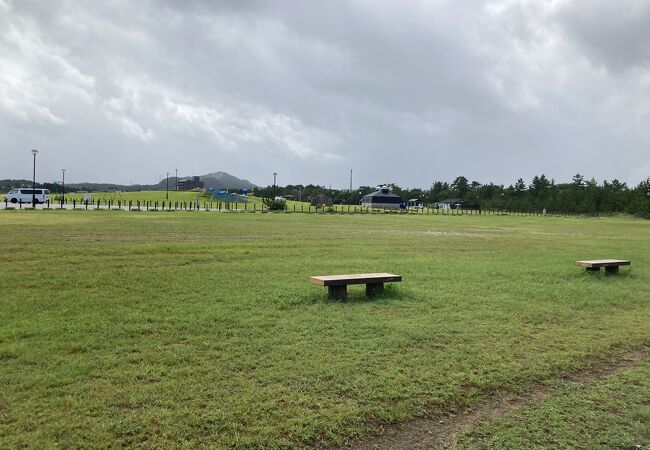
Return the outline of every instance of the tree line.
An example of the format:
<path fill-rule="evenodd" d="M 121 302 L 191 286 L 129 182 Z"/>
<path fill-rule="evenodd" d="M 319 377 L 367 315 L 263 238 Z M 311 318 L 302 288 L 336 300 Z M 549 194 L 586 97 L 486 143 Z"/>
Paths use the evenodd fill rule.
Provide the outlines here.
<path fill-rule="evenodd" d="M 449 198 L 460 199 L 464 209 L 482 209 L 530 212 L 540 212 L 545 209 L 550 213 L 571 213 L 588 214 L 611 213 L 628 213 L 650 218 L 650 177 L 633 187 L 616 179 L 599 183 L 594 178 L 588 179 L 580 174 L 574 175 L 569 183 L 557 183 L 543 174 L 535 176 L 528 184 L 521 177 L 512 185 L 483 184 L 458 175 L 453 182 L 434 181 L 429 190 L 403 188 L 393 183 L 384 183 L 404 201 L 415 199 L 422 201 L 425 205 L 430 206 Z M 362 197 L 374 191 L 377 187 L 363 186 L 353 191 L 332 189 L 311 184 L 305 185 L 269 186 L 253 190 L 254 195 L 262 197 L 280 196 L 290 199 L 306 201 L 316 195 L 326 195 L 336 204 L 359 204 Z"/>

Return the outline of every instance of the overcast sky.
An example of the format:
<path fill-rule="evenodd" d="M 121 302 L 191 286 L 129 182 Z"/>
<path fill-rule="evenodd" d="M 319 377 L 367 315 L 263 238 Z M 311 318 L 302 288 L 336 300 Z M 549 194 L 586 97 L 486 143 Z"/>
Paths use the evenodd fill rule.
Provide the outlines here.
<path fill-rule="evenodd" d="M 483 182 L 509 183 L 541 173 L 564 182 L 577 172 L 600 180 L 617 178 L 633 185 L 650 175 L 650 0 L 627 0 L 363 1 L 149 0 L 95 1 L 0 0 L 0 178 L 31 178 L 31 148 L 38 148 L 37 180 L 60 180 L 60 168 L 66 167 L 66 180 L 150 184 L 178 167 L 181 176 L 222 170 L 262 185 L 270 184 L 276 171 L 279 184 L 311 183 L 346 188 L 352 168 L 355 186 L 391 182 L 410 187 L 429 188 L 433 180 L 451 180 L 458 175 Z"/>

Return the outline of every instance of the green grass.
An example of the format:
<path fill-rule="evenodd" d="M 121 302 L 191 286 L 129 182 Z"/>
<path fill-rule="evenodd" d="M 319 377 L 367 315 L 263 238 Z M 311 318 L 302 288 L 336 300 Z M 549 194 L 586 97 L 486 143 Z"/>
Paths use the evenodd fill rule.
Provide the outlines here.
<path fill-rule="evenodd" d="M 205 197 L 200 193 L 188 191 L 169 191 L 168 200 L 165 191 L 134 191 L 132 192 L 106 193 L 70 193 L 66 194 L 67 201 L 70 202 L 75 199 L 79 202 L 83 200 L 84 196 L 91 195 L 94 201 L 100 199 L 107 202 L 109 199 L 113 202 L 122 201 L 142 201 L 140 202 L 153 201 L 191 202 L 200 197 L 201 202 L 210 200 L 210 196 Z M 261 202 L 261 199 L 250 196 L 249 200 L 251 203 L 256 202 Z"/>
<path fill-rule="evenodd" d="M 158 201 L 159 203 L 166 202 L 191 202 L 199 198 L 201 203 L 212 200 L 210 196 L 204 197 L 199 193 L 188 191 L 172 191 L 170 190 L 168 194 L 164 191 L 142 191 L 111 193 L 90 193 L 94 201 L 101 200 L 103 204 L 109 200 L 115 205 L 119 199 L 124 203 L 129 201 L 152 202 Z M 70 203 L 74 200 L 81 203 L 86 193 L 68 193 L 65 200 Z M 254 203 L 257 209 L 261 209 L 262 198 L 252 196 L 248 196 L 248 208 L 252 209 Z M 305 209 L 309 203 L 290 200 L 287 203 L 289 209 L 293 209 L 294 205 L 298 211 L 302 205 Z M 58 199 L 58 193 L 52 196 L 53 207 L 56 207 L 55 195 Z M 244 204 L 239 203 L 237 208 L 242 209 Z M 217 204 L 215 199 L 212 204 Z"/>
<path fill-rule="evenodd" d="M 82 193 L 67 193 L 66 196 L 67 201 L 71 201 L 74 199 L 81 202 L 86 195 L 91 195 L 94 200 L 100 199 L 108 201 L 109 199 L 115 202 L 119 200 L 126 201 L 132 200 L 135 201 L 161 201 L 166 200 L 166 191 L 135 191 L 133 192 L 110 192 L 104 193 L 100 192 Z M 169 190 L 169 201 L 182 201 L 191 202 L 202 195 L 199 193 L 188 191 L 179 191 Z M 58 196 L 58 193 L 51 197 Z"/>
<path fill-rule="evenodd" d="M 650 222 L 628 219 L 339 215 L 97 212 L 89 211 L 0 211 L 0 312 L 0 441 L 4 447 L 81 447 L 132 446 L 299 447 L 341 443 L 368 433 L 383 423 L 454 410 L 479 402 L 495 392 L 521 393 L 539 382 L 650 343 Z M 381 299 L 365 300 L 362 286 L 352 287 L 349 302 L 328 302 L 324 289 L 307 284 L 308 275 L 385 271 L 403 274 L 404 282 L 391 287 Z M 634 264 L 616 277 L 592 276 L 573 265 L 576 258 L 630 258 Z"/>
<path fill-rule="evenodd" d="M 553 383 L 552 396 L 520 411 L 481 424 L 460 439 L 459 449 L 534 449 L 563 448 L 596 450 L 648 448 L 650 444 L 650 364 L 646 363 L 601 380 L 584 383 L 568 381 Z"/>

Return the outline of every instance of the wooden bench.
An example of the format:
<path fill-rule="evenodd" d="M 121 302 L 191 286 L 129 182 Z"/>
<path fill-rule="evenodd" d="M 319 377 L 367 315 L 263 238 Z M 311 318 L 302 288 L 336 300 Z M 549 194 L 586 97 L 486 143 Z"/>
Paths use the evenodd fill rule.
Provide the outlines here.
<path fill-rule="evenodd" d="M 618 273 L 620 266 L 631 265 L 631 261 L 627 260 L 607 259 L 597 260 L 576 261 L 576 265 L 580 266 L 585 267 L 587 272 L 599 272 L 601 267 L 604 267 L 606 274 L 613 274 Z"/>
<path fill-rule="evenodd" d="M 328 294 L 330 299 L 347 299 L 347 285 L 352 284 L 366 284 L 366 296 L 372 296 L 378 294 L 384 291 L 384 282 L 401 282 L 403 278 L 399 275 L 384 273 L 368 273 L 366 274 L 332 275 L 328 276 L 313 276 L 309 278 L 309 282 L 315 285 L 324 286 L 328 286 Z"/>

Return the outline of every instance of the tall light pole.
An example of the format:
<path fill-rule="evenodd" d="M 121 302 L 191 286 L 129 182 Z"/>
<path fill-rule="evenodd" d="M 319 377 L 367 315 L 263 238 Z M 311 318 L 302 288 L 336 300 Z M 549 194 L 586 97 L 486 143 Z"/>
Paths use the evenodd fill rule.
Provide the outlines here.
<path fill-rule="evenodd" d="M 168 199 L 169 193 L 169 172 L 166 172 L 166 199 Z"/>
<path fill-rule="evenodd" d="M 353 171 L 354 170 L 350 169 L 350 178 L 349 191 L 351 194 L 352 190 L 352 175 Z"/>
<path fill-rule="evenodd" d="M 62 168 L 62 202 L 65 203 L 65 173 L 66 169 L 64 168 Z"/>
<path fill-rule="evenodd" d="M 32 197 L 32 207 L 35 208 L 36 201 L 35 194 L 35 173 L 36 155 L 38 154 L 38 150 L 36 149 L 32 149 L 31 152 L 33 155 L 33 176 Z"/>
<path fill-rule="evenodd" d="M 175 190 L 178 190 L 178 170 L 176 167 L 175 172 Z"/>
<path fill-rule="evenodd" d="M 273 196 L 275 197 L 277 195 L 276 182 L 277 173 L 275 171 L 273 174 L 274 179 L 273 186 Z"/>

